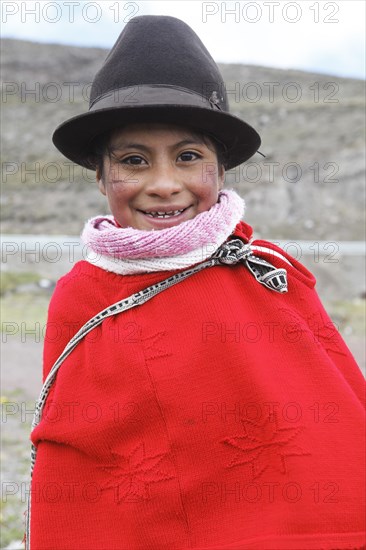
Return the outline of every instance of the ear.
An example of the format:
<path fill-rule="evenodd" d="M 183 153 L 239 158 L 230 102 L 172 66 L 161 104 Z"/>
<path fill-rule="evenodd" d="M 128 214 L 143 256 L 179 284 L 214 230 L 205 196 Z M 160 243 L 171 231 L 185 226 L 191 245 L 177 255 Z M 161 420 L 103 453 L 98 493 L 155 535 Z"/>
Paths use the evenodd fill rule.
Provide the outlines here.
<path fill-rule="evenodd" d="M 223 164 L 220 164 L 218 168 L 218 175 L 219 189 L 220 191 L 223 187 L 225 182 L 225 169 Z"/>
<path fill-rule="evenodd" d="M 99 168 L 97 166 L 96 173 L 96 179 L 98 187 L 100 191 L 103 195 L 106 195 L 106 190 L 105 185 L 103 181 L 101 173 Z"/>

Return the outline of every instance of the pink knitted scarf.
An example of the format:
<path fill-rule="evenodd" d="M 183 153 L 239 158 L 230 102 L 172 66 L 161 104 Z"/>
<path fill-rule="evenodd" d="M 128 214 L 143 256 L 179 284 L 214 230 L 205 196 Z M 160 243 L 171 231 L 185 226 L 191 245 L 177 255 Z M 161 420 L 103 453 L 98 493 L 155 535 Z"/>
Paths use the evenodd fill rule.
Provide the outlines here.
<path fill-rule="evenodd" d="M 170 228 L 159 230 L 140 230 L 129 227 L 125 228 L 118 227 L 113 216 L 98 216 L 91 219 L 87 222 L 81 236 L 82 241 L 89 249 L 86 260 L 107 270 L 122 274 L 142 273 L 151 271 L 170 270 L 184 268 L 207 259 L 230 235 L 243 216 L 244 210 L 244 201 L 233 190 L 226 190 L 219 193 L 218 201 L 207 211 L 200 213 L 192 219 Z"/>

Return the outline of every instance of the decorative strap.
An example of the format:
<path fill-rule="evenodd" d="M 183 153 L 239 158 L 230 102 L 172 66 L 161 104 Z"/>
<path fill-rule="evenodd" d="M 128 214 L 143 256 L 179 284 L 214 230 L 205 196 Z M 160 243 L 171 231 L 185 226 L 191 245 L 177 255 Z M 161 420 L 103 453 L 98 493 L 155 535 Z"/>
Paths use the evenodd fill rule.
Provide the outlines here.
<path fill-rule="evenodd" d="M 244 243 L 239 239 L 234 238 L 224 243 L 211 258 L 195 266 L 148 287 L 104 309 L 84 324 L 68 343 L 52 367 L 42 387 L 39 398 L 36 404 L 32 425 L 32 430 L 39 424 L 46 401 L 60 366 L 82 339 L 92 330 L 98 326 L 107 318 L 121 313 L 146 302 L 164 290 L 209 267 L 220 265 L 233 265 L 241 262 L 245 264 L 258 282 L 270 289 L 282 293 L 287 292 L 287 273 L 285 269 L 277 269 L 267 261 L 254 255 L 253 250 L 264 252 L 273 253 L 273 250 Z M 30 550 L 30 493 L 29 491 L 26 531 L 26 550 Z M 31 444 L 31 466 L 30 477 L 32 478 L 37 452 L 37 447 Z M 286 258 L 277 253 L 276 254 L 291 265 Z"/>
<path fill-rule="evenodd" d="M 254 276 L 258 282 L 270 289 L 282 293 L 287 292 L 287 273 L 285 269 L 281 268 L 277 269 L 271 264 L 262 258 L 253 255 L 253 251 L 257 250 L 263 252 L 274 254 L 291 265 L 289 261 L 277 252 L 270 249 L 249 244 L 245 245 L 240 239 L 232 239 L 221 246 L 214 255 L 213 258 L 218 258 L 220 263 L 228 265 L 233 265 L 239 261 L 243 262 Z"/>

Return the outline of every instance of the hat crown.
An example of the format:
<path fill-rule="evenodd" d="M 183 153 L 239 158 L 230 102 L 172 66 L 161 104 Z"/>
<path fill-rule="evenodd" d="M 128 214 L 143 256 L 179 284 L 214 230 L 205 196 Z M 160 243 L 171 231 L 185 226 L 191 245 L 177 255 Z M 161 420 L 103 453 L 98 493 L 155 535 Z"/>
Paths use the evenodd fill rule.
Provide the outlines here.
<path fill-rule="evenodd" d="M 228 102 L 223 79 L 215 62 L 202 42 L 196 34 L 185 22 L 170 16 L 153 16 L 148 15 L 135 17 L 127 23 L 105 61 L 103 65 L 94 78 L 90 98 L 90 106 L 94 105 L 104 95 L 123 88 L 151 85 L 165 85 L 189 90 L 219 105 L 222 110 L 229 111 Z"/>
<path fill-rule="evenodd" d="M 66 157 L 88 168 L 95 169 L 97 141 L 100 135 L 107 136 L 111 131 L 133 124 L 166 124 L 184 127 L 203 134 L 213 139 L 223 152 L 222 161 L 226 169 L 230 169 L 251 157 L 257 151 L 261 141 L 257 132 L 243 120 L 230 113 L 224 81 L 214 60 L 195 32 L 184 22 L 174 17 L 166 16 L 137 16 L 127 23 L 93 81 L 88 112 L 75 116 L 59 125 L 53 135 L 53 142 Z"/>

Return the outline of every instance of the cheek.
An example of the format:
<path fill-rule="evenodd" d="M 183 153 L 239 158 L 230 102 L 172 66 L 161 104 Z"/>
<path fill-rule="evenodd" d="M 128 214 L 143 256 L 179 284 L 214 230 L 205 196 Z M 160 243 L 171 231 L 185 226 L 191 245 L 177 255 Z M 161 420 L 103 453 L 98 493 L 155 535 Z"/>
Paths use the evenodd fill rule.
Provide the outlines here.
<path fill-rule="evenodd" d="M 218 178 L 213 174 L 207 174 L 204 180 L 202 180 L 196 190 L 196 195 L 198 199 L 198 209 L 200 212 L 208 210 L 217 202 L 220 188 Z"/>
<path fill-rule="evenodd" d="M 201 169 L 200 178 L 203 185 L 212 189 L 215 189 L 219 187 L 220 175 L 219 167 L 217 162 L 207 162 L 202 165 Z"/>
<path fill-rule="evenodd" d="M 199 185 L 200 194 L 204 197 L 211 198 L 217 196 L 218 192 L 220 188 L 220 184 L 218 175 L 217 170 L 211 171 L 205 170 L 202 175 Z"/>
<path fill-rule="evenodd" d="M 123 165 L 117 162 L 111 162 L 106 168 L 106 179 L 110 185 L 121 187 L 130 186 L 137 183 L 136 177 L 134 173 L 134 169 Z"/>
<path fill-rule="evenodd" d="M 110 180 L 106 186 L 107 194 L 108 199 L 111 201 L 123 203 L 129 200 L 134 194 L 134 186 L 128 183 L 120 181 L 116 181 Z"/>

